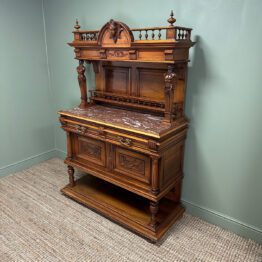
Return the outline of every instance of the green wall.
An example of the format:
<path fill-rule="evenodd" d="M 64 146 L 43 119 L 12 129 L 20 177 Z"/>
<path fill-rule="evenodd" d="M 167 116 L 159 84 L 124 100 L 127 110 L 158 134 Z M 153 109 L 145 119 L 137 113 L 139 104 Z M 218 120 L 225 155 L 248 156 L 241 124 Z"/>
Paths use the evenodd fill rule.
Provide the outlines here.
<path fill-rule="evenodd" d="M 183 201 L 189 212 L 208 221 L 229 229 L 239 234 L 262 242 L 262 106 L 261 69 L 262 53 L 260 48 L 262 37 L 262 18 L 260 12 L 262 8 L 262 1 L 258 0 L 209 1 L 205 0 L 168 0 L 164 1 L 140 0 L 127 1 L 127 0 L 96 1 L 86 0 L 43 0 L 44 20 L 42 16 L 41 1 L 26 0 L 20 1 L 1 1 L 0 19 L 5 21 L 0 23 L 1 31 L 8 36 L 8 41 L 0 39 L 0 80 L 1 94 L 0 99 L 1 137 L 5 137 L 0 148 L 0 167 L 38 154 L 46 156 L 45 152 L 51 152 L 64 158 L 66 147 L 65 135 L 60 130 L 56 112 L 60 109 L 73 107 L 79 103 L 80 96 L 75 69 L 78 63 L 73 58 L 73 50 L 65 44 L 72 40 L 72 30 L 77 17 L 83 29 L 98 29 L 111 18 L 124 21 L 131 27 L 167 25 L 166 19 L 173 8 L 178 25 L 193 27 L 193 37 L 198 43 L 191 51 L 191 57 L 187 95 L 186 113 L 191 122 L 186 145 L 184 174 Z M 87 67 L 88 87 L 93 88 L 93 78 L 92 69 Z M 47 57 L 45 51 L 44 24 L 46 28 Z M 50 73 L 50 87 L 49 80 L 48 68 Z"/>
<path fill-rule="evenodd" d="M 52 107 L 47 67 L 46 50 L 44 29 L 42 16 L 42 1 L 30 0 L 0 0 L 0 100 L 0 176 L 29 166 L 35 163 L 48 158 L 54 155 L 54 129 L 52 117 L 53 112 Z"/>

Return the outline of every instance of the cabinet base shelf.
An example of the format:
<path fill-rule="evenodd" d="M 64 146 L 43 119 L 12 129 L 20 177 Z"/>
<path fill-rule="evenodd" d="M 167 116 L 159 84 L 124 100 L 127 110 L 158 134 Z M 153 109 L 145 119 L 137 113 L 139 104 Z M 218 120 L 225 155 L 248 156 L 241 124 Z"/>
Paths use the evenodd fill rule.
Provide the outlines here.
<path fill-rule="evenodd" d="M 157 226 L 154 231 L 150 226 L 150 219 L 149 200 L 102 180 L 90 175 L 86 175 L 76 181 L 75 186 L 71 187 L 69 184 L 61 190 L 62 193 L 80 203 L 85 205 L 91 209 L 109 218 L 113 221 L 154 242 L 158 241 L 167 231 L 182 215 L 185 209 L 182 205 L 165 198 L 162 198 L 159 203 L 159 211 L 157 215 Z"/>

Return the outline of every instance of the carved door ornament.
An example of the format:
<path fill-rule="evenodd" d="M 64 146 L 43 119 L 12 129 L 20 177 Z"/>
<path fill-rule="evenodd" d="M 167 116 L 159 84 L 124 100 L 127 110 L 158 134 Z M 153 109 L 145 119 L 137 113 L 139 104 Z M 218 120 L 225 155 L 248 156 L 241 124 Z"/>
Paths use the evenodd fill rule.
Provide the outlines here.
<path fill-rule="evenodd" d="M 173 88 L 174 84 L 174 81 L 176 77 L 176 75 L 173 71 L 173 67 L 172 66 L 168 66 L 168 70 L 167 73 L 164 74 L 166 86 L 165 90 L 166 92 L 170 92 Z"/>

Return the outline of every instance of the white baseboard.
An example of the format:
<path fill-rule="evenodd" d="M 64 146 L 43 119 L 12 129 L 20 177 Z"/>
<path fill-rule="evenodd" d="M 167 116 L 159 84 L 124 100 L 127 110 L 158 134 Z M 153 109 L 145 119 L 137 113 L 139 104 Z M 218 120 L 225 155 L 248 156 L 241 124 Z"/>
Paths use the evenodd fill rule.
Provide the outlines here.
<path fill-rule="evenodd" d="M 182 198 L 182 202 L 185 206 L 186 208 L 186 212 L 202 219 L 212 224 L 218 225 L 219 226 L 225 229 L 233 232 L 238 235 L 254 240 L 259 243 L 262 243 L 262 229 L 256 227 L 245 223 L 234 218 L 210 209 L 191 202 Z"/>
<path fill-rule="evenodd" d="M 56 149 L 56 157 L 60 158 L 64 160 L 66 157 L 67 153 L 65 151 L 58 149 Z"/>
<path fill-rule="evenodd" d="M 41 153 L 27 158 L 13 163 L 2 167 L 0 167 L 0 177 L 5 176 L 9 174 L 23 170 L 27 168 L 31 167 L 31 166 L 47 160 L 57 156 L 57 152 L 56 149 L 52 149 Z"/>

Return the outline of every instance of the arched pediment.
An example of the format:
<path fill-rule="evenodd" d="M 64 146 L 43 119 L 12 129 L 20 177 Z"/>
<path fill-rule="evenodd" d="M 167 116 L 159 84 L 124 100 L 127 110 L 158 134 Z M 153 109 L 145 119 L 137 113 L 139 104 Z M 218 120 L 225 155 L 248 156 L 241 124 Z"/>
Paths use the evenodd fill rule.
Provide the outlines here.
<path fill-rule="evenodd" d="M 112 20 L 111 18 L 111 20 L 102 27 L 99 33 L 98 38 L 98 44 L 99 44 L 104 47 L 114 47 L 118 46 L 119 47 L 124 46 L 122 47 L 130 46 L 132 41 L 134 41 L 134 37 L 129 27 L 125 24 L 121 22 Z"/>

